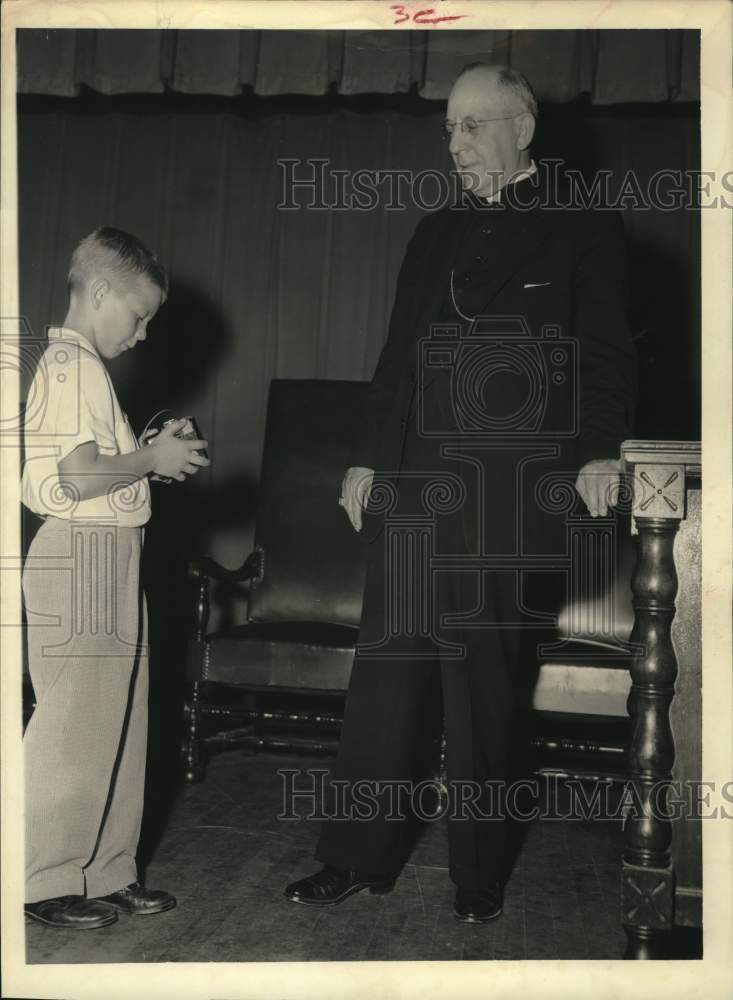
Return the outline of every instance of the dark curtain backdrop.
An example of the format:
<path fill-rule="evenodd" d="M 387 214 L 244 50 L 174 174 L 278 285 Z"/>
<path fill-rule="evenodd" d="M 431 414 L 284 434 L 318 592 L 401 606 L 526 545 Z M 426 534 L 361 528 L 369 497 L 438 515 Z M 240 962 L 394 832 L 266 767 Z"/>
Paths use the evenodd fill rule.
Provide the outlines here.
<path fill-rule="evenodd" d="M 390 31 L 220 30 L 21 30 L 18 34 L 18 88 L 20 93 L 77 96 L 83 84 L 103 94 L 160 93 L 167 89 L 184 94 L 238 95 L 248 89 L 261 96 L 288 94 L 325 95 L 330 89 L 342 95 L 415 92 L 425 99 L 446 99 L 455 76 L 466 63 L 477 60 L 508 63 L 529 75 L 540 101 L 566 102 L 586 93 L 594 103 L 693 101 L 699 100 L 699 30 L 492 30 L 424 31 L 399 29 Z"/>
<path fill-rule="evenodd" d="M 212 466 L 186 484 L 155 488 L 153 537 L 182 558 L 194 548 L 204 548 L 228 566 L 240 565 L 251 544 L 269 381 L 275 377 L 370 379 L 385 335 L 400 259 L 421 210 L 409 202 L 404 210 L 280 210 L 283 178 L 277 159 L 328 158 L 331 169 L 446 169 L 448 156 L 438 134 L 442 111 L 432 106 L 411 115 L 375 101 L 372 109 L 319 106 L 309 112 L 267 107 L 254 114 L 226 113 L 219 103 L 198 114 L 176 109 L 106 111 L 101 97 L 91 104 L 27 99 L 19 114 L 21 308 L 35 333 L 65 317 L 65 268 L 74 242 L 101 223 L 134 231 L 159 254 L 171 273 L 171 297 L 149 329 L 148 341 L 110 366 L 122 400 L 138 432 L 159 407 L 195 415 L 210 442 Z M 637 435 L 692 438 L 699 433 L 699 215 L 689 211 L 628 210 L 624 214 L 632 256 L 634 325 L 640 354 L 642 388 Z M 561 157 L 586 171 L 611 169 L 615 184 L 633 167 L 642 185 L 658 169 L 695 169 L 700 165 L 697 109 L 621 108 L 601 112 L 575 105 L 543 107 L 536 154 Z M 307 202 L 312 194 L 301 189 L 297 200 Z"/>

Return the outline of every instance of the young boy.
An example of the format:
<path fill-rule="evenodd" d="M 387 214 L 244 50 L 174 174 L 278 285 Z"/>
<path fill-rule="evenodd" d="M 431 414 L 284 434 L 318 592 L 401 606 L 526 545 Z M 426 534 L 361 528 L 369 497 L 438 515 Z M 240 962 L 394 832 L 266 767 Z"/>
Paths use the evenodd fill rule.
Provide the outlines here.
<path fill-rule="evenodd" d="M 174 437 L 185 421 L 175 421 L 141 448 L 121 407 L 102 359 L 112 359 L 145 339 L 147 326 L 167 297 L 168 281 L 164 269 L 135 236 L 104 226 L 80 241 L 72 255 L 68 277 L 69 307 L 62 328 L 49 328 L 49 341 L 30 390 L 34 414 L 25 427 L 26 461 L 22 482 L 22 502 L 44 520 L 29 549 L 22 581 L 28 621 L 28 663 L 37 703 L 24 737 L 25 766 L 26 916 L 52 926 L 79 929 L 99 928 L 117 921 L 117 913 L 149 914 L 171 909 L 177 902 L 168 892 L 147 890 L 138 883 L 135 858 L 142 816 L 147 736 L 147 609 L 139 575 L 144 526 L 151 515 L 149 473 L 182 480 L 210 462 L 198 453 L 207 442 Z"/>

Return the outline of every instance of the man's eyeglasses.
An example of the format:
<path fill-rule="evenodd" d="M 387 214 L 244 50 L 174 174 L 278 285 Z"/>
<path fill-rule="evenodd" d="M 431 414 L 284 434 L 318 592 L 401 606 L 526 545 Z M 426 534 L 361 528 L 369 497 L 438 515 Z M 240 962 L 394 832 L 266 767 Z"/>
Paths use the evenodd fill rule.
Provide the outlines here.
<path fill-rule="evenodd" d="M 505 116 L 486 119 L 475 119 L 471 117 L 467 117 L 462 120 L 457 122 L 445 121 L 441 129 L 442 135 L 445 141 L 450 141 L 456 128 L 460 128 L 461 132 L 471 137 L 477 133 L 480 124 L 487 122 L 510 120 L 517 117 L 522 111 L 510 116 Z"/>

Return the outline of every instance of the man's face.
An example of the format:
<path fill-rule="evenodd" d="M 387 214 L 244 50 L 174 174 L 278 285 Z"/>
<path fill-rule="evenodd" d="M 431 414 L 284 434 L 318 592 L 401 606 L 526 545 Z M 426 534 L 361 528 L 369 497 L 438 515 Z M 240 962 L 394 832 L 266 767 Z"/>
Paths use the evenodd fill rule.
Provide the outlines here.
<path fill-rule="evenodd" d="M 523 147 L 518 128 L 519 116 L 525 113 L 511 91 L 504 91 L 489 74 L 474 70 L 456 81 L 449 98 L 446 116 L 446 127 L 451 133 L 449 150 L 464 187 L 483 197 L 487 197 L 499 190 L 510 176 L 519 169 Z"/>
<path fill-rule="evenodd" d="M 116 357 L 146 338 L 147 325 L 156 313 L 164 299 L 162 290 L 145 276 L 141 275 L 119 284 L 109 284 L 103 289 L 93 288 L 93 294 L 97 294 L 94 329 L 96 347 L 102 357 L 109 358 Z"/>

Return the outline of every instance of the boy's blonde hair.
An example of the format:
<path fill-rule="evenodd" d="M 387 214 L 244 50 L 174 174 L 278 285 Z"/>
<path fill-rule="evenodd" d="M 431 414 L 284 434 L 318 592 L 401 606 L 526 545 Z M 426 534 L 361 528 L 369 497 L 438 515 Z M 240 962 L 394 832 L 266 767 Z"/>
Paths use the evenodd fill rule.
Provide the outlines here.
<path fill-rule="evenodd" d="M 147 249 L 136 236 L 112 227 L 99 227 L 79 242 L 72 253 L 68 275 L 69 294 L 82 290 L 93 275 L 107 276 L 110 281 L 124 284 L 137 277 L 143 275 L 160 288 L 166 297 L 168 292 L 168 277 L 165 270 L 151 251 Z"/>

